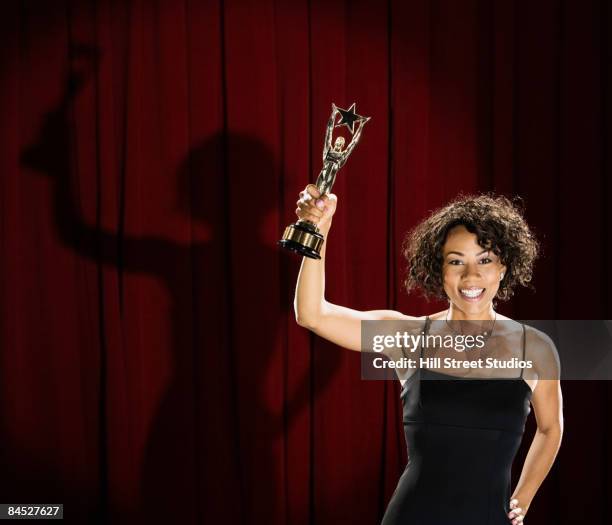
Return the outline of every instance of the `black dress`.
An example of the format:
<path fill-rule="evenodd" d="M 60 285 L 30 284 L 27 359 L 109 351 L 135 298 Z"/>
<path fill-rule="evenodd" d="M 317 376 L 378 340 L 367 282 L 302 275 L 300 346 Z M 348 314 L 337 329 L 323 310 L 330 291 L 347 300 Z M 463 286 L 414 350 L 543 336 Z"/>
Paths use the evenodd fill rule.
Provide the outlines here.
<path fill-rule="evenodd" d="M 523 436 L 526 419 L 530 412 L 531 389 L 524 379 L 522 370 L 519 378 L 489 379 L 464 379 L 420 367 L 406 382 L 401 394 L 405 437 L 408 451 L 408 463 L 400 478 L 383 518 L 382 525 L 507 525 L 512 522 L 508 517 L 512 463 Z M 525 358 L 525 326 L 523 325 L 522 347 Z M 427 316 L 425 334 L 429 328 L 430 320 Z"/>

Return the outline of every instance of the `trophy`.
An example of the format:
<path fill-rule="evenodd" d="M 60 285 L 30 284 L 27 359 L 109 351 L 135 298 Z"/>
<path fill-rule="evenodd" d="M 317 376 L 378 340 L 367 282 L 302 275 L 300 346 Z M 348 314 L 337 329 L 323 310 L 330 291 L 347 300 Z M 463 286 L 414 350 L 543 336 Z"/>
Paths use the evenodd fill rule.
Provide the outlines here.
<path fill-rule="evenodd" d="M 359 141 L 364 125 L 372 117 L 366 117 L 359 115 L 355 112 L 355 102 L 346 110 L 338 107 L 332 103 L 332 113 L 327 124 L 323 152 L 323 166 L 315 184 L 322 195 L 329 193 L 335 181 L 336 176 L 339 170 L 344 164 Z M 286 227 L 281 240 L 277 241 L 282 247 L 314 259 L 321 259 L 320 250 L 325 238 L 319 233 L 317 225 L 308 220 L 300 219 L 296 222 Z M 345 125 L 350 131 L 352 138 L 348 146 L 344 149 L 345 139 L 339 135 L 332 144 L 333 128 Z M 341 117 L 340 121 L 336 123 L 338 113 Z M 355 132 L 355 123 L 359 124 Z"/>

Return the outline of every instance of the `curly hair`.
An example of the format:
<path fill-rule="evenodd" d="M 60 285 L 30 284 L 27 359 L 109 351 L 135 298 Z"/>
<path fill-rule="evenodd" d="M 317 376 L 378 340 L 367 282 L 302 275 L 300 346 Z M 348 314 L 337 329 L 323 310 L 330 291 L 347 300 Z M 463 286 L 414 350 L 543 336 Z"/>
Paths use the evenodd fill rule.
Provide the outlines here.
<path fill-rule="evenodd" d="M 402 252 L 408 263 L 407 275 L 403 283 L 408 293 L 418 287 L 427 299 L 435 298 L 446 299 L 442 278 L 443 255 L 442 250 L 449 230 L 458 225 L 464 225 L 468 231 L 476 235 L 478 244 L 484 249 L 492 250 L 507 268 L 498 290 L 496 297 L 504 302 L 513 296 L 517 284 L 534 290 L 530 283 L 534 263 L 539 253 L 540 246 L 523 217 L 524 209 L 520 197 L 515 197 L 511 200 L 504 196 L 498 196 L 492 193 L 469 195 L 460 194 L 446 206 L 434 210 L 430 215 L 407 234 L 402 245 Z"/>

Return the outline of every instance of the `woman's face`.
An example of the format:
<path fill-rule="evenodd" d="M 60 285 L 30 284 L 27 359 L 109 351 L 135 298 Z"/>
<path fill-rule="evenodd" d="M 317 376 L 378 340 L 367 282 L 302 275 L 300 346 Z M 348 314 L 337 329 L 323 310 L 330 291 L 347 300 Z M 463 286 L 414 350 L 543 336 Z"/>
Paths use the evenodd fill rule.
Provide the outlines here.
<path fill-rule="evenodd" d="M 443 249 L 443 265 L 442 269 L 444 290 L 455 308 L 459 309 L 469 316 L 485 315 L 490 311 L 492 302 L 498 290 L 500 282 L 500 274 L 505 274 L 506 268 L 500 261 L 498 256 L 491 251 L 482 248 L 477 242 L 477 236 L 469 231 L 461 224 L 449 230 Z"/>

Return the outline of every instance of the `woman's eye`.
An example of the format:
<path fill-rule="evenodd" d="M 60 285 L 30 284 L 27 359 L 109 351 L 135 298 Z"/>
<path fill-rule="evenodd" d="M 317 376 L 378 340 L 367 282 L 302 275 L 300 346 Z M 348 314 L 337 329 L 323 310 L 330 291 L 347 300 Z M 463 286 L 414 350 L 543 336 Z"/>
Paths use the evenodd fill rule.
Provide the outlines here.
<path fill-rule="evenodd" d="M 452 265 L 457 265 L 461 263 L 461 261 L 459 260 L 453 260 L 449 261 L 449 264 Z"/>
<path fill-rule="evenodd" d="M 483 261 L 493 262 L 492 261 L 490 258 L 484 258 L 479 261 L 482 263 L 483 263 Z"/>

